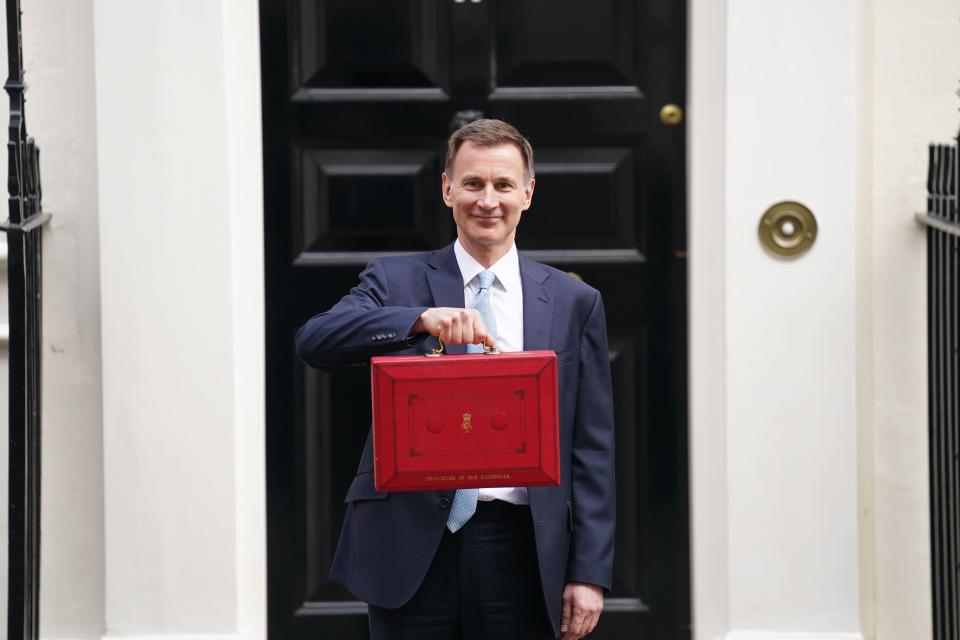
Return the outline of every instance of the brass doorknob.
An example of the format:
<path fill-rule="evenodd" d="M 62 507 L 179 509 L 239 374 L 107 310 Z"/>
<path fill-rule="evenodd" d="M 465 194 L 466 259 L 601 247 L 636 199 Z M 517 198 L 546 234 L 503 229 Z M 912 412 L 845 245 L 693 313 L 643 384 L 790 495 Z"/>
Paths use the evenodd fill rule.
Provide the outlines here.
<path fill-rule="evenodd" d="M 669 126 L 678 126 L 683 120 L 684 112 L 678 105 L 670 103 L 663 106 L 660 111 L 660 118 L 663 123 Z"/>

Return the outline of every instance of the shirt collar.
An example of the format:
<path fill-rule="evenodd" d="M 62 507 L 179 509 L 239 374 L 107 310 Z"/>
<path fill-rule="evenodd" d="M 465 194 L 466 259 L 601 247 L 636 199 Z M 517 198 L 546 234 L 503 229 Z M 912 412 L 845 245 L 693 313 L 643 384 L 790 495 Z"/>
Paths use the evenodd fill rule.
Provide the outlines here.
<path fill-rule="evenodd" d="M 502 288 L 508 292 L 519 289 L 521 285 L 519 266 L 519 257 L 516 245 L 512 244 L 510 250 L 489 268 L 495 275 Z M 465 287 L 485 268 L 478 262 L 463 248 L 458 239 L 454 243 L 454 251 Z"/>

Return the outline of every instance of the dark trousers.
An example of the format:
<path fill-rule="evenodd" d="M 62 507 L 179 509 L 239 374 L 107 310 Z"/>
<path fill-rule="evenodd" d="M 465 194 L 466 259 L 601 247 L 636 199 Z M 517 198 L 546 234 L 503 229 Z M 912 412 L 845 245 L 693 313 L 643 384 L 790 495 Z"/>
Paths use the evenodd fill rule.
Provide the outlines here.
<path fill-rule="evenodd" d="M 554 639 L 543 600 L 530 509 L 497 500 L 489 502 L 479 502 L 477 512 L 458 533 L 445 532 L 436 555 L 421 586 L 410 601 L 399 609 L 386 609 L 372 605 L 368 608 L 371 640 L 514 640 Z"/>

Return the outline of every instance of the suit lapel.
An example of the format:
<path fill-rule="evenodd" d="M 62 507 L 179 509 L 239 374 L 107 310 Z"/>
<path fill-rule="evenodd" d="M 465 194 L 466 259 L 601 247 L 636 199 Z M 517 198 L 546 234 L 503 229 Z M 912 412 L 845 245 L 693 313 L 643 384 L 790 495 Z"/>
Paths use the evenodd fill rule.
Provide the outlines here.
<path fill-rule="evenodd" d="M 430 288 L 433 298 L 433 307 L 464 308 L 464 287 L 463 280 L 452 245 L 433 253 L 428 262 L 430 269 L 427 273 Z M 466 345 L 452 345 L 445 345 L 447 354 L 466 354 Z"/>
<path fill-rule="evenodd" d="M 551 344 L 551 337 L 553 321 L 553 300 L 549 290 L 544 284 L 549 277 L 549 273 L 543 266 L 520 253 L 520 272 L 523 289 L 523 323 L 524 351 L 549 349 Z"/>

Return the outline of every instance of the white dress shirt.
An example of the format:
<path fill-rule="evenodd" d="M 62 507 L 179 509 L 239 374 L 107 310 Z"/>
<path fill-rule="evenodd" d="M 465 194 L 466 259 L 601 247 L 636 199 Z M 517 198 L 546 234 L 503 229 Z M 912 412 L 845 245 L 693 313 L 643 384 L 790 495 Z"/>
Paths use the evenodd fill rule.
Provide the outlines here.
<path fill-rule="evenodd" d="M 497 326 L 496 348 L 502 352 L 523 351 L 523 294 L 519 268 L 519 256 L 514 244 L 509 251 L 488 269 L 496 275 L 490 293 L 490 299 Z M 461 245 L 458 239 L 454 244 L 454 251 L 464 283 L 464 298 L 465 308 L 470 308 L 479 290 L 478 274 L 485 269 Z M 498 499 L 517 504 L 528 504 L 529 500 L 526 487 L 479 488 L 479 500 L 484 501 Z"/>

